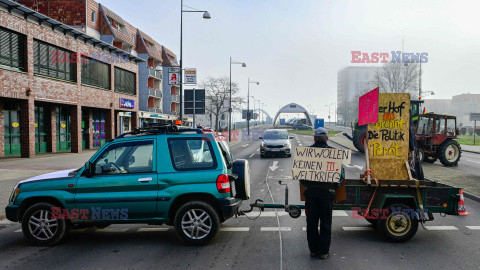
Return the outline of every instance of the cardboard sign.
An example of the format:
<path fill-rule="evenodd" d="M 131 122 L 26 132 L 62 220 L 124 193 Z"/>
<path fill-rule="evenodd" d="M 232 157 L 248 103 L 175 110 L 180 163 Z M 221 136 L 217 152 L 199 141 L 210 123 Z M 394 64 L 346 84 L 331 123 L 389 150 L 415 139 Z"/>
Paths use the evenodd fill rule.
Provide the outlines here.
<path fill-rule="evenodd" d="M 340 183 L 342 164 L 344 159 L 347 160 L 350 158 L 351 154 L 350 150 L 335 149 L 329 148 L 303 147 L 296 147 L 294 154 L 292 172 L 292 180 L 302 180 L 332 183 Z"/>
<path fill-rule="evenodd" d="M 408 180 L 408 172 L 405 164 L 408 160 L 409 147 L 410 101 L 410 95 L 407 93 L 380 93 L 378 107 L 378 122 L 368 125 L 367 136 L 368 148 L 370 167 L 373 174 L 377 179 L 388 180 Z"/>
<path fill-rule="evenodd" d="M 378 101 L 379 89 L 378 87 L 373 90 L 367 93 L 359 98 L 359 110 L 358 114 L 359 116 L 359 120 L 358 124 L 360 125 L 364 125 L 372 123 L 376 123 L 378 119 Z"/>

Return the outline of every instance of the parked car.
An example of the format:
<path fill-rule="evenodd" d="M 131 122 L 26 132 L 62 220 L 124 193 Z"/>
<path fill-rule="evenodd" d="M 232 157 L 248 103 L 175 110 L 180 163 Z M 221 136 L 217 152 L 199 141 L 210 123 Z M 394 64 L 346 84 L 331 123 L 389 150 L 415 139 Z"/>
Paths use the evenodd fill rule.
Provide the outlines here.
<path fill-rule="evenodd" d="M 105 227 L 111 224 L 126 223 L 167 224 L 175 227 L 176 234 L 188 244 L 205 244 L 215 236 L 219 229 L 220 224 L 236 214 L 243 201 L 249 199 L 250 195 L 248 160 L 234 160 L 227 143 L 224 138 L 212 132 L 205 132 L 199 129 L 189 129 L 171 125 L 154 128 L 143 128 L 121 135 L 103 147 L 81 168 L 45 174 L 22 181 L 15 186 L 6 209 L 6 215 L 9 220 L 22 223 L 22 229 L 26 238 L 36 245 L 46 246 L 55 244 L 63 239 L 70 226 L 78 224 Z"/>
<path fill-rule="evenodd" d="M 294 137 L 289 137 L 287 130 L 283 129 L 270 129 L 265 131 L 263 137 L 259 137 L 262 141 L 260 147 L 260 155 L 262 159 L 267 155 L 278 155 L 280 154 L 291 158 L 291 145 L 290 140 Z"/>
<path fill-rule="evenodd" d="M 314 129 L 312 127 L 305 124 L 297 124 L 293 126 L 293 129 L 296 130 L 310 130 Z"/>

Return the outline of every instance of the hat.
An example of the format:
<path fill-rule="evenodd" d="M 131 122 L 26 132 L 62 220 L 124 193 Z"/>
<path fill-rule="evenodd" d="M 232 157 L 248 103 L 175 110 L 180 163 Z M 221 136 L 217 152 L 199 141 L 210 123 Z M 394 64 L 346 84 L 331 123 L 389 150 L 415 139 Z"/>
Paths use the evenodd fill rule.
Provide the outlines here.
<path fill-rule="evenodd" d="M 315 129 L 314 136 L 328 135 L 328 131 L 325 128 L 321 127 L 317 127 L 319 128 Z"/>

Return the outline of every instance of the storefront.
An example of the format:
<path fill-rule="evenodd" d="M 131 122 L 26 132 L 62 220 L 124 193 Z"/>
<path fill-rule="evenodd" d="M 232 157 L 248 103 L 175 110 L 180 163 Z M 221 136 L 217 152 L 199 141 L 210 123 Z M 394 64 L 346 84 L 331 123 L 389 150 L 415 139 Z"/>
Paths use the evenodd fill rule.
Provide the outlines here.
<path fill-rule="evenodd" d="M 142 127 L 152 123 L 166 123 L 170 121 L 171 120 L 176 120 L 170 115 L 156 113 L 140 112 L 140 126 Z"/>
<path fill-rule="evenodd" d="M 95 111 L 93 114 L 92 124 L 93 136 L 93 148 L 99 148 L 106 144 L 106 138 L 105 113 L 104 113 L 100 111 Z"/>
<path fill-rule="evenodd" d="M 21 154 L 20 126 L 20 111 L 18 103 L 8 102 L 4 102 L 3 104 L 4 142 L 5 142 L 4 146 L 4 150 L 5 156 L 17 156 Z"/>

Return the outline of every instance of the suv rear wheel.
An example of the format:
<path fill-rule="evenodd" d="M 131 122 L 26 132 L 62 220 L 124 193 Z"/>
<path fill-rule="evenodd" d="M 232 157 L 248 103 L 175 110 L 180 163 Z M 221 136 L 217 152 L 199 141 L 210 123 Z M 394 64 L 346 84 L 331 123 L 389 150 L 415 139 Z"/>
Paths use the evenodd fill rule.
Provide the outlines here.
<path fill-rule="evenodd" d="M 69 225 L 66 219 L 57 219 L 53 217 L 52 208 L 54 205 L 47 203 L 37 203 L 28 208 L 24 214 L 22 220 L 22 230 L 25 237 L 36 246 L 51 246 L 56 244 L 61 241 L 66 234 Z"/>
<path fill-rule="evenodd" d="M 218 214 L 212 206 L 205 202 L 201 201 L 194 201 L 186 203 L 180 207 L 175 216 L 174 221 L 174 225 L 177 235 L 186 243 L 190 245 L 203 245 L 208 243 L 218 232 L 220 223 Z"/>

